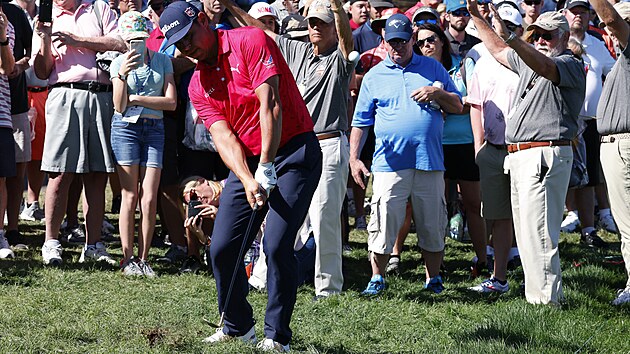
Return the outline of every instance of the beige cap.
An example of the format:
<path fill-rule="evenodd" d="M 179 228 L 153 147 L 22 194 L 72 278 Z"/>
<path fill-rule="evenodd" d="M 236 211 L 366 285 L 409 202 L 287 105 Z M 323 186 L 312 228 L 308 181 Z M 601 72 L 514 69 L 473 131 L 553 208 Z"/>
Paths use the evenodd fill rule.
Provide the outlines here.
<path fill-rule="evenodd" d="M 567 20 L 563 14 L 559 11 L 552 11 L 541 14 L 535 22 L 528 27 L 528 31 L 531 31 L 535 29 L 535 27 L 539 28 L 545 31 L 552 31 L 557 29 L 561 29 L 567 32 L 570 31 L 569 25 Z"/>
<path fill-rule="evenodd" d="M 311 18 L 317 18 L 327 23 L 331 23 L 334 19 L 334 17 L 329 0 L 315 0 L 308 9 L 308 13 L 306 17 L 307 20 Z"/>

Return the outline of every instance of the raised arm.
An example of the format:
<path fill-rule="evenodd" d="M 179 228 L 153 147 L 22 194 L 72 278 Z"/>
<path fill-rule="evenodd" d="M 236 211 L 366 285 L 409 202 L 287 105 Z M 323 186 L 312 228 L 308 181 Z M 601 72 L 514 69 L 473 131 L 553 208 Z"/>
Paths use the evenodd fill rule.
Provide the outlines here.
<path fill-rule="evenodd" d="M 269 36 L 275 41 L 277 34 L 270 30 L 259 20 L 254 18 L 242 9 L 231 0 L 219 0 L 219 1 L 234 17 L 242 26 L 251 26 L 256 27 L 263 30 Z"/>
<path fill-rule="evenodd" d="M 35 74 L 39 79 L 46 80 L 48 79 L 52 70 L 54 63 L 54 59 L 52 53 L 51 30 L 51 23 L 43 23 L 36 19 L 34 26 L 34 31 L 40 39 L 39 50 L 35 54 L 33 65 Z"/>
<path fill-rule="evenodd" d="M 513 48 L 526 65 L 538 74 L 551 81 L 556 85 L 560 83 L 560 76 L 559 71 L 554 61 L 514 34 L 507 29 L 496 9 L 493 4 L 489 5 L 493 20 L 492 19 L 496 34 L 481 17 L 477 8 L 476 0 L 467 0 L 468 4 L 469 10 L 483 42 L 495 58 L 503 65 L 511 69 L 507 57 L 509 47 Z M 479 27 L 483 27 L 483 34 Z M 475 9 L 473 13 L 470 9 Z M 568 37 L 568 32 L 564 34 Z"/>
<path fill-rule="evenodd" d="M 338 36 L 339 48 L 347 61 L 350 54 L 354 47 L 353 41 L 352 32 L 347 15 L 341 4 L 340 0 L 330 0 L 331 5 L 331 9 L 333 12 L 335 20 L 336 31 Z"/>
<path fill-rule="evenodd" d="M 627 23 L 607 0 L 589 0 L 590 3 L 600 18 L 612 35 L 616 37 L 619 42 L 619 44 L 623 49 L 627 48 L 628 42 L 628 38 L 630 35 L 630 27 Z"/>

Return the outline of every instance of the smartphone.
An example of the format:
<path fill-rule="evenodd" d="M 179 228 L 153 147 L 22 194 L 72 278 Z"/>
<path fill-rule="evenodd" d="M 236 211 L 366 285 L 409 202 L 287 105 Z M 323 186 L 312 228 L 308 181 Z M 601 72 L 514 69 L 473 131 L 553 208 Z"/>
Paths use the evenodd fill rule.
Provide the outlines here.
<path fill-rule="evenodd" d="M 53 0 L 40 0 L 39 11 L 38 16 L 39 14 L 39 22 L 46 23 L 51 23 L 52 21 L 52 12 Z"/>
<path fill-rule="evenodd" d="M 146 41 L 144 40 L 131 40 L 130 43 L 130 48 L 134 50 L 135 50 L 135 52 L 140 54 L 138 61 L 139 66 L 145 65 L 144 64 L 146 49 Z"/>
<path fill-rule="evenodd" d="M 195 207 L 202 204 L 201 201 L 197 200 L 190 200 L 188 204 L 188 208 L 187 213 L 188 218 L 194 217 L 195 216 L 199 214 L 202 210 L 201 208 L 197 208 Z"/>

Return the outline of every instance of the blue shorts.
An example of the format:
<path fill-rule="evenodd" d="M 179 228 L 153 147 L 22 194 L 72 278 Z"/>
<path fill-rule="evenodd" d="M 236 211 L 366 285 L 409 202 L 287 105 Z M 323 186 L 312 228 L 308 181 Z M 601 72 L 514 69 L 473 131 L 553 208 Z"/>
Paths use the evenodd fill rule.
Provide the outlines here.
<path fill-rule="evenodd" d="M 141 165 L 145 167 L 162 168 L 162 164 L 164 147 L 164 124 L 162 119 L 141 118 L 135 123 L 124 122 L 119 114 L 115 114 L 112 120 L 111 139 L 111 143 L 116 163 L 121 166 Z"/>

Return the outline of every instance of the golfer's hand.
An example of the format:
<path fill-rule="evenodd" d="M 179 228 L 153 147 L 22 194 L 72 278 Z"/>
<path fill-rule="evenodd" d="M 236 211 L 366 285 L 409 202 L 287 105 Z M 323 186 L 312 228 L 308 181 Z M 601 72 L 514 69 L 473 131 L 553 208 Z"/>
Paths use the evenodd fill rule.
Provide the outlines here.
<path fill-rule="evenodd" d="M 259 184 L 257 180 L 252 178 L 243 183 L 248 201 L 252 209 L 260 209 L 266 202 L 268 197 L 265 191 Z"/>
<path fill-rule="evenodd" d="M 259 164 L 254 177 L 255 179 L 265 192 L 265 193 L 268 198 L 275 187 L 277 183 L 277 176 L 275 168 L 272 161 L 265 163 L 261 163 Z"/>

